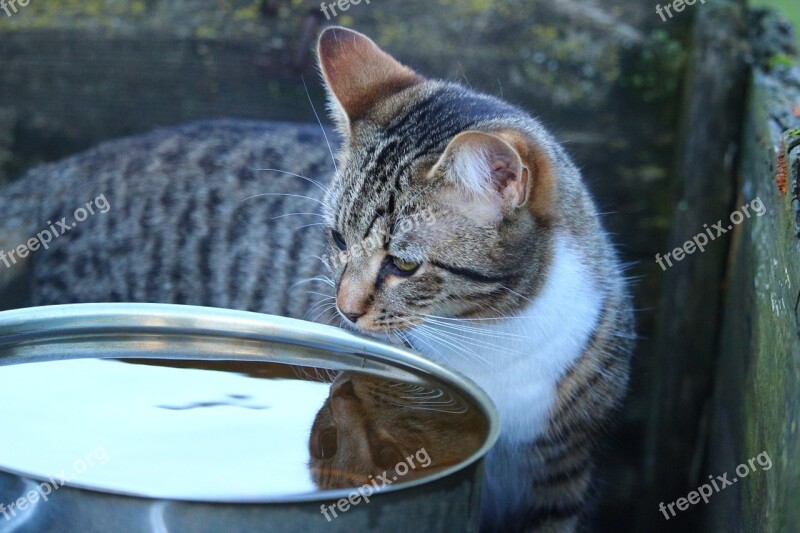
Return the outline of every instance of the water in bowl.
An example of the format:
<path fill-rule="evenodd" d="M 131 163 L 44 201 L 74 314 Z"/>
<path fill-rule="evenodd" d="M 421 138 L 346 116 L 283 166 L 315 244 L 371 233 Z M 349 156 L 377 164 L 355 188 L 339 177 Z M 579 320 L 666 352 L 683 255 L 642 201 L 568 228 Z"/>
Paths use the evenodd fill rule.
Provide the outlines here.
<path fill-rule="evenodd" d="M 0 469 L 40 480 L 50 479 L 75 486 L 132 495 L 181 500 L 255 502 L 311 497 L 323 490 L 372 485 L 397 485 L 460 463 L 476 452 L 486 440 L 487 419 L 471 401 L 440 384 L 398 381 L 366 373 L 247 361 L 207 361 L 76 359 L 0 367 L 0 405 L 4 406 L 2 433 L 0 437 Z"/>

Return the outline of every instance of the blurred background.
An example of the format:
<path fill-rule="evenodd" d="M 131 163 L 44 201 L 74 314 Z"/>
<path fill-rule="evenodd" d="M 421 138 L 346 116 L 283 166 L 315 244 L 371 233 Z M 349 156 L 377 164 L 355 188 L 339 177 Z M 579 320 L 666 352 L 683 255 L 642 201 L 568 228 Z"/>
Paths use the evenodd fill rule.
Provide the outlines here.
<path fill-rule="evenodd" d="M 766 7 L 775 9 L 791 21 L 796 29 L 800 23 L 800 3 L 790 0 L 754 0 L 751 4 L 754 7 Z"/>
<path fill-rule="evenodd" d="M 692 235 L 705 223 L 728 215 L 735 192 L 735 161 L 751 65 L 769 69 L 794 65 L 796 38 L 786 22 L 734 0 L 699 1 L 665 21 L 655 12 L 659 0 L 379 0 L 351 6 L 329 20 L 315 0 L 34 0 L 9 17 L 0 10 L 0 185 L 18 178 L 29 167 L 70 155 L 103 141 L 188 121 L 217 118 L 237 118 L 315 122 L 312 104 L 321 112 L 325 105 L 313 54 L 314 38 L 327 23 L 349 26 L 369 35 L 390 52 L 426 75 L 459 81 L 527 108 L 557 135 L 581 167 L 634 279 L 641 340 L 637 350 L 631 394 L 603 449 L 595 497 L 594 530 L 648 531 L 699 528 L 706 518 L 690 512 L 666 523 L 657 510 L 657 502 L 676 500 L 712 472 L 708 458 L 718 450 L 710 439 L 715 367 L 718 363 L 723 280 L 728 247 L 722 242 L 698 260 L 663 273 L 652 257 L 672 249 L 673 235 Z M 800 4 L 795 0 L 754 0 L 752 7 L 775 6 L 800 25 Z M 760 49 L 749 44 L 755 35 L 771 43 Z M 732 489 L 729 497 L 737 508 L 739 495 Z M 746 460 L 734 442 L 732 455 Z"/>

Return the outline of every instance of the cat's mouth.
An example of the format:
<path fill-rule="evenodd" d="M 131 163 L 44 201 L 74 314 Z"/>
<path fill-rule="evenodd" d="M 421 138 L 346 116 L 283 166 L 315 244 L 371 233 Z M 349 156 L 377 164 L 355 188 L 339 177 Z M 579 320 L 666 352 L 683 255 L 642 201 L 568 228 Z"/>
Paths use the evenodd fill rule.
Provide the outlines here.
<path fill-rule="evenodd" d="M 386 321 L 372 320 L 365 316 L 355 321 L 350 320 L 344 317 L 343 324 L 348 328 L 365 335 L 385 340 L 395 338 L 403 333 L 407 332 L 420 325 L 424 321 L 420 318 L 416 317 L 399 317 L 391 321 Z"/>

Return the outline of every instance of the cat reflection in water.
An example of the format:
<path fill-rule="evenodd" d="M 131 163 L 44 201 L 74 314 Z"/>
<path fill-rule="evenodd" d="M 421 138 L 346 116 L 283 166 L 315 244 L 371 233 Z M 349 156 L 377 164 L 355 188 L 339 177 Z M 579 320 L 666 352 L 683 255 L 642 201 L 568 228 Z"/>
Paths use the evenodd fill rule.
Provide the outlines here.
<path fill-rule="evenodd" d="M 315 417 L 309 441 L 310 467 L 314 483 L 321 489 L 338 489 L 358 487 L 376 480 L 382 485 L 387 480 L 408 481 L 431 474 L 459 463 L 477 451 L 484 442 L 487 429 L 483 416 L 459 398 L 446 391 L 343 371 L 332 383 L 329 396 Z M 406 467 L 396 469 L 404 463 Z"/>

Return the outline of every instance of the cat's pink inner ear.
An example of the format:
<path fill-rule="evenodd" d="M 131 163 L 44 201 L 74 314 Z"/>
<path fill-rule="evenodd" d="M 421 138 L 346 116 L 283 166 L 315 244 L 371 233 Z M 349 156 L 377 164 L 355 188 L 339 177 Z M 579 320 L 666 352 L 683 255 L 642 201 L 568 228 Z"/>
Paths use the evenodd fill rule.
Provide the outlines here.
<path fill-rule="evenodd" d="M 370 39 L 361 33 L 341 27 L 329 27 L 321 34 L 318 46 L 318 56 L 322 73 L 331 92 L 351 120 L 355 120 L 364 116 L 377 101 L 423 81 L 423 78 L 382 50 Z"/>
<path fill-rule="evenodd" d="M 495 135 L 474 131 L 458 134 L 449 145 L 440 163 L 446 167 L 446 173 L 450 180 L 479 195 L 487 194 L 502 201 L 507 207 L 518 208 L 527 202 L 529 173 L 517 151 L 506 141 Z"/>

